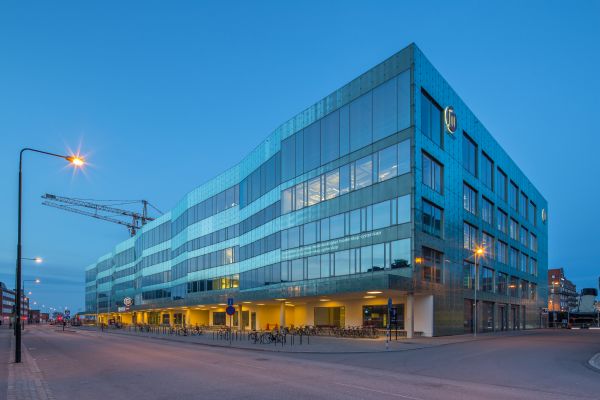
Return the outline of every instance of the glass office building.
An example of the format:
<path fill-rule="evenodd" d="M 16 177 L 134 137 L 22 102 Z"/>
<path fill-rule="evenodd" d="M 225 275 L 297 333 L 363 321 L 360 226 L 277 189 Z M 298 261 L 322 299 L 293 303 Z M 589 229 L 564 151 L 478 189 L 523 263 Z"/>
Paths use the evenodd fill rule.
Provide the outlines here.
<path fill-rule="evenodd" d="M 389 298 L 395 311 L 397 328 L 427 336 L 457 334 L 473 331 L 474 295 L 477 289 L 478 331 L 537 328 L 547 296 L 547 202 L 414 43 L 282 124 L 237 165 L 187 194 L 172 210 L 145 226 L 136 236 L 121 243 L 86 269 L 86 312 L 98 315 L 102 321 L 118 320 L 123 323 L 223 325 L 227 323 L 224 308 L 230 298 L 237 309 L 232 324 L 243 329 L 269 329 L 279 326 L 387 326 Z M 484 250 L 475 268 L 475 249 Z"/>

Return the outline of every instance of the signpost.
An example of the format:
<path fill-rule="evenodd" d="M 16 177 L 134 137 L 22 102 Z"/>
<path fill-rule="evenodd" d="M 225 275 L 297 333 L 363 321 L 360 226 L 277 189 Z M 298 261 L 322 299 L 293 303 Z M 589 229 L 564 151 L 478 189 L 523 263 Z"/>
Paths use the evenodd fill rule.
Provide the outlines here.
<path fill-rule="evenodd" d="M 233 298 L 228 298 L 227 301 L 228 306 L 226 308 L 226 314 L 229 316 L 230 320 L 230 333 L 229 331 L 230 344 L 231 344 L 233 333 L 233 316 L 235 313 L 235 307 L 233 306 L 234 302 L 233 303 Z"/>
<path fill-rule="evenodd" d="M 389 348 L 389 342 L 391 339 L 391 322 L 392 308 L 393 302 L 391 296 L 389 299 L 388 297 L 387 310 L 388 317 L 387 319 L 387 323 L 386 344 L 386 350 L 390 349 Z"/>

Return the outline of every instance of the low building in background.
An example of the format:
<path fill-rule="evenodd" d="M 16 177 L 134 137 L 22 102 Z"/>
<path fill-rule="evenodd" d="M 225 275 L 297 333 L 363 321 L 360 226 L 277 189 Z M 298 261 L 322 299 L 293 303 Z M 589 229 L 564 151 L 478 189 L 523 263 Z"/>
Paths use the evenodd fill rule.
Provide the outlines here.
<path fill-rule="evenodd" d="M 0 314 L 0 324 L 10 324 L 14 317 L 15 309 L 16 291 L 10 289 L 2 282 L 0 282 L 0 299 L 1 303 Z M 29 313 L 29 299 L 23 295 L 21 305 L 22 307 L 21 312 L 22 318 L 25 322 Z"/>
<path fill-rule="evenodd" d="M 565 277 L 564 270 L 563 268 L 548 269 L 548 310 L 551 312 L 567 312 L 573 308 L 577 307 L 579 298 L 575 284 Z"/>
<path fill-rule="evenodd" d="M 547 201 L 414 43 L 285 122 L 235 166 L 184 196 L 178 204 L 86 268 L 85 314 L 96 314 L 100 323 L 233 326 L 237 329 L 267 329 L 305 325 L 331 327 L 358 326 L 385 328 L 390 322 L 410 335 L 415 331 L 425 336 L 463 334 L 474 330 L 489 331 L 540 327 L 547 298 Z M 227 152 L 227 148 L 198 149 L 197 154 Z M 232 319 L 225 314 L 229 302 L 236 308 Z"/>
<path fill-rule="evenodd" d="M 28 317 L 28 323 L 33 324 L 37 324 L 41 322 L 40 310 L 29 310 Z"/>

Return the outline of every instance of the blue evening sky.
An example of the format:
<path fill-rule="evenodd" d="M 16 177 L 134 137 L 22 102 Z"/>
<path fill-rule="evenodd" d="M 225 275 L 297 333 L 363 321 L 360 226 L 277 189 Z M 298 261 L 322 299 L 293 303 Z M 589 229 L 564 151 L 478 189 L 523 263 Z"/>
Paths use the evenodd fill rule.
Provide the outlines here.
<path fill-rule="evenodd" d="M 47 260 L 43 265 L 24 264 L 25 279 L 42 278 L 42 284 L 31 289 L 37 305 L 83 309 L 84 268 L 128 236 L 124 227 L 41 206 L 39 196 L 46 192 L 81 198 L 104 199 L 146 199 L 167 211 L 187 192 L 238 162 L 279 124 L 409 44 L 416 43 L 549 201 L 549 267 L 562 267 L 578 287 L 597 287 L 600 270 L 596 254 L 600 165 L 598 123 L 600 101 L 600 3 L 544 1 L 462 2 L 419 2 L 381 1 L 247 2 L 154 1 L 34 2 L 3 2 L 0 6 L 0 199 L 0 280 L 14 287 L 18 150 L 26 145 L 57 152 L 80 147 L 94 165 L 74 177 L 59 159 L 28 155 L 25 164 L 24 219 L 24 256 L 42 255 Z"/>

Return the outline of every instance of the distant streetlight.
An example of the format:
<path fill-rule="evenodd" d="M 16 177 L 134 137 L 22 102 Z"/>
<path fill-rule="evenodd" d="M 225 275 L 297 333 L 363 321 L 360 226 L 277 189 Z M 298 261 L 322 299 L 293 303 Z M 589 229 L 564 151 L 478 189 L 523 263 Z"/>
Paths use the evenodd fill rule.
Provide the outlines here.
<path fill-rule="evenodd" d="M 18 199 L 18 235 L 16 269 L 16 297 L 15 306 L 16 310 L 15 317 L 15 334 L 16 338 L 15 345 L 15 363 L 21 363 L 21 306 L 22 298 L 21 284 L 22 242 L 22 171 L 23 157 L 24 153 L 28 151 L 55 157 L 61 158 L 68 161 L 72 165 L 76 167 L 82 167 L 86 161 L 78 155 L 71 155 L 67 156 L 39 150 L 31 148 L 24 148 L 20 150 L 19 159 Z"/>
<path fill-rule="evenodd" d="M 36 257 L 32 258 L 22 257 L 22 260 L 26 260 L 33 261 L 38 264 L 43 262 L 43 259 L 40 257 Z"/>

